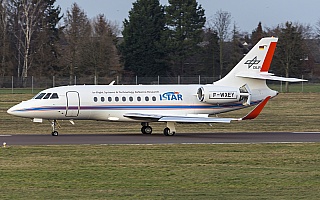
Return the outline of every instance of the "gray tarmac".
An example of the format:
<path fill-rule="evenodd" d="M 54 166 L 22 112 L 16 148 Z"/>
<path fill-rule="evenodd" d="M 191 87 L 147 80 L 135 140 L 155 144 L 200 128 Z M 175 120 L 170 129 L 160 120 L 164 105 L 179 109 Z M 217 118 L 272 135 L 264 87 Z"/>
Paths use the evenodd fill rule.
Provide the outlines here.
<path fill-rule="evenodd" d="M 51 134 L 43 135 L 0 135 L 0 145 L 3 145 L 4 141 L 8 146 L 17 145 L 82 145 L 86 144 L 103 145 L 130 144 L 134 145 L 143 144 L 204 144 L 253 143 L 309 143 L 320 142 L 320 132 L 275 132 L 253 133 L 247 133 L 178 133 L 174 136 L 166 136 L 159 134 L 148 135 L 138 134 L 61 134 L 58 136 L 51 136 Z"/>

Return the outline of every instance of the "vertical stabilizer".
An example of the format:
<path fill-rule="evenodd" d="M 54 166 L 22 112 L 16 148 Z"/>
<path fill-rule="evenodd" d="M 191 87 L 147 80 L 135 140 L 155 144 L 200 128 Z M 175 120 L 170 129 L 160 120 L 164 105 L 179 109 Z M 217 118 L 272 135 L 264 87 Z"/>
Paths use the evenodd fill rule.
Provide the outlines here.
<path fill-rule="evenodd" d="M 250 88 L 256 88 L 254 87 L 265 85 L 265 79 L 261 81 L 261 78 L 254 78 L 257 76 L 263 74 L 267 74 L 270 67 L 275 50 L 278 38 L 272 37 L 268 37 L 266 38 L 262 38 L 243 58 L 225 77 L 218 81 L 213 84 L 217 85 L 221 85 L 232 86 L 248 84 Z M 246 74 L 246 77 L 241 76 Z M 252 80 L 248 80 L 249 77 Z"/>

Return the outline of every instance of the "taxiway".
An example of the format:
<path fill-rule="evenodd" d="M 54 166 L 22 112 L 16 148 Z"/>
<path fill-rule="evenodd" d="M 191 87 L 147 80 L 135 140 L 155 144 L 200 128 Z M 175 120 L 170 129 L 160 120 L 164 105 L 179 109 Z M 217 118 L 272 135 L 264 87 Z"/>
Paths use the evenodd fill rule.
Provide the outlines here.
<path fill-rule="evenodd" d="M 264 132 L 262 133 L 179 133 L 172 137 L 164 136 L 161 134 L 148 135 L 136 134 L 66 134 L 62 134 L 56 137 L 49 135 L 0 135 L 0 144 L 6 143 L 8 145 L 80 145 L 89 144 L 102 145 L 125 144 L 131 145 L 138 144 L 211 144 L 234 143 L 297 143 L 316 142 L 320 142 L 320 132 Z"/>

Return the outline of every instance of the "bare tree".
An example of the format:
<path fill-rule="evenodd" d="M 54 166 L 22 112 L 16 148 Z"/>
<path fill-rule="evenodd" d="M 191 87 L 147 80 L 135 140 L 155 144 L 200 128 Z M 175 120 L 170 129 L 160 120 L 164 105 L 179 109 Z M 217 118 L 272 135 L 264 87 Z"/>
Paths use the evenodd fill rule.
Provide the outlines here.
<path fill-rule="evenodd" d="M 92 24 L 92 32 L 90 38 L 87 43 L 83 57 L 86 61 L 89 67 L 82 71 L 88 74 L 92 74 L 96 77 L 103 76 L 107 76 L 111 73 L 112 69 L 120 65 L 119 58 L 116 47 L 116 37 L 115 32 L 117 31 L 112 25 L 105 17 L 104 15 L 100 14 L 95 18 L 93 19 Z M 95 84 L 97 84 L 97 79 L 95 79 Z"/>
<path fill-rule="evenodd" d="M 73 84 L 75 75 L 75 69 L 80 68 L 82 64 L 84 69 L 85 67 L 81 61 L 83 60 L 81 54 L 85 48 L 85 44 L 90 38 L 91 28 L 89 20 L 87 16 L 83 10 L 74 2 L 71 7 L 71 10 L 67 10 L 67 14 L 64 19 L 65 27 L 64 32 L 67 44 L 66 49 L 64 53 L 65 63 L 69 70 L 69 84 Z"/>
<path fill-rule="evenodd" d="M 29 59 L 30 57 L 31 42 L 34 34 L 38 27 L 38 23 L 42 21 L 42 16 L 41 16 L 44 5 L 41 1 L 26 0 L 22 0 L 22 12 L 21 23 L 20 23 L 24 38 L 24 60 L 23 64 L 22 73 L 23 84 L 25 87 L 26 83 L 26 80 L 28 76 L 28 70 L 31 66 L 32 61 Z"/>
<path fill-rule="evenodd" d="M 302 67 L 307 58 L 307 54 L 303 30 L 305 30 L 302 25 L 298 23 L 294 24 L 288 21 L 284 24 L 278 25 L 275 29 L 271 30 L 270 35 L 278 35 L 279 39 L 277 46 L 276 55 L 275 53 L 274 58 L 272 69 L 273 73 L 278 74 L 282 74 L 286 77 L 290 77 L 290 75 L 297 76 L 302 75 L 304 68 Z M 289 92 L 289 85 L 287 81 L 285 87 L 286 92 Z M 278 66 L 274 68 L 273 66 Z"/>
<path fill-rule="evenodd" d="M 112 67 L 118 66 L 120 65 L 115 44 L 116 38 L 115 32 L 118 30 L 114 28 L 110 22 L 106 20 L 105 16 L 100 14 L 94 19 L 92 24 L 93 26 L 93 32 L 91 38 L 91 58 L 93 59 L 94 73 L 95 77 L 99 76 L 104 76 L 110 72 Z"/>
<path fill-rule="evenodd" d="M 211 26 L 217 33 L 219 38 L 220 54 L 220 78 L 222 77 L 223 71 L 223 62 L 224 64 L 223 56 L 224 44 L 227 39 L 229 35 L 230 28 L 231 22 L 231 15 L 229 12 L 220 10 L 218 11 L 217 11 L 212 20 L 209 20 L 209 26 Z"/>
<path fill-rule="evenodd" d="M 320 19 L 316 22 L 315 27 L 315 37 L 319 39 L 320 37 Z"/>
<path fill-rule="evenodd" d="M 20 61 L 20 54 L 22 58 L 22 67 L 21 76 L 23 85 L 25 88 L 28 75 L 28 71 L 32 65 L 31 53 L 32 46 L 32 42 L 35 36 L 36 31 L 38 30 L 38 25 L 40 21 L 41 23 L 43 11 L 45 9 L 45 5 L 44 1 L 24 0 L 10 0 L 8 3 L 10 4 L 12 13 L 15 18 L 14 23 L 16 31 L 13 33 L 17 41 L 18 51 L 19 56 L 18 57 Z M 20 74 L 20 66 L 18 66 L 18 77 Z"/>
<path fill-rule="evenodd" d="M 6 67 L 6 59 L 8 52 L 8 47 L 7 42 L 8 44 L 7 36 L 8 28 L 7 30 L 8 24 L 7 5 L 7 0 L 1 0 L 0 3 L 0 10 L 1 14 L 0 19 L 0 35 L 1 39 L 0 43 L 1 49 L 1 63 L 0 74 L 3 78 L 5 75 L 7 70 Z"/>

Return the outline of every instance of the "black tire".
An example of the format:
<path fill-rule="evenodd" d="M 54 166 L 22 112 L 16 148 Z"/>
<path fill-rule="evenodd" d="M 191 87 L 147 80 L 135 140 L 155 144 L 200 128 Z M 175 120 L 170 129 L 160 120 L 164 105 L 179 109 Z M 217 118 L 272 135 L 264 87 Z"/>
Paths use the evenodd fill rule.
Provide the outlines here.
<path fill-rule="evenodd" d="M 145 131 L 144 129 L 145 133 L 146 134 L 151 134 L 152 132 L 152 128 L 149 126 L 145 126 Z"/>
<path fill-rule="evenodd" d="M 58 131 L 53 131 L 52 134 L 52 136 L 58 136 Z"/>
<path fill-rule="evenodd" d="M 144 126 L 141 128 L 141 132 L 144 134 L 151 134 L 152 132 L 152 127 L 148 126 Z"/>
<path fill-rule="evenodd" d="M 171 131 L 167 126 L 164 130 L 164 135 L 167 136 L 171 136 L 175 135 L 175 132 L 171 132 Z"/>
<path fill-rule="evenodd" d="M 165 136 L 169 136 L 170 132 L 170 129 L 166 127 L 163 132 Z"/>

